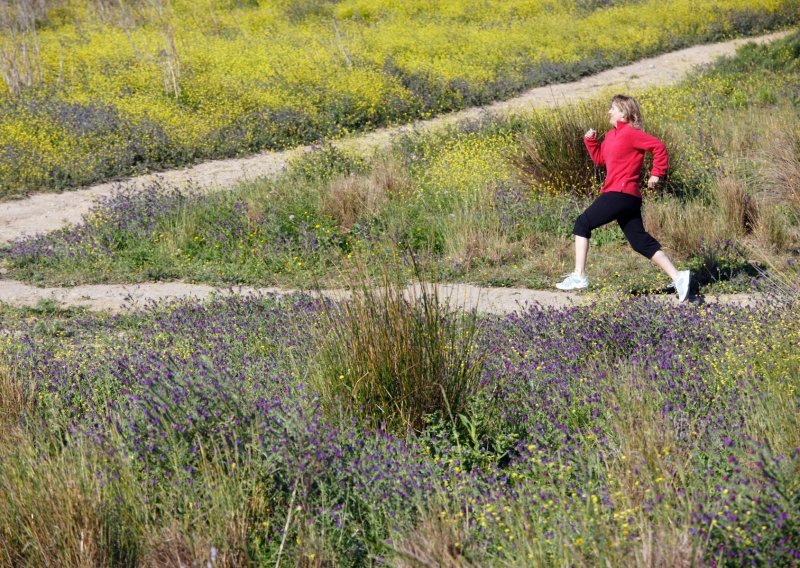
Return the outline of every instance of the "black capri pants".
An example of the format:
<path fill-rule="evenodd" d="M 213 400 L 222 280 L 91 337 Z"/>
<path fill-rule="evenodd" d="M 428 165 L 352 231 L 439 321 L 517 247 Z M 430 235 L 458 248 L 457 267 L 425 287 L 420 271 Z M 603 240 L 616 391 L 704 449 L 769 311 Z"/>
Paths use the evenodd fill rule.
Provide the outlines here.
<path fill-rule="evenodd" d="M 642 198 L 620 192 L 611 191 L 603 193 L 577 218 L 573 231 L 574 235 L 589 239 L 593 230 L 615 220 L 616 220 L 634 250 L 649 259 L 662 248 L 659 242 L 645 231 L 641 214 Z"/>

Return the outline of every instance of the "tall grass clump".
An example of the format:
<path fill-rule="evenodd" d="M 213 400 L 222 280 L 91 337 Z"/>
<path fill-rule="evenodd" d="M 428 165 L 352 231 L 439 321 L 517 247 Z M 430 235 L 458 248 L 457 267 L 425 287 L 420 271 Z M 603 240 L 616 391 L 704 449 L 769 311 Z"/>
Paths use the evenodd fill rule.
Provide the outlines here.
<path fill-rule="evenodd" d="M 730 221 L 727 215 L 734 215 L 735 211 L 723 210 L 722 214 L 717 207 L 711 207 L 702 200 L 697 198 L 683 201 L 672 196 L 663 196 L 646 202 L 643 211 L 644 220 L 648 231 L 678 257 L 689 257 L 700 254 L 709 243 L 735 240 L 742 235 L 742 222 L 738 217 Z M 729 204 L 730 208 L 735 204 Z"/>
<path fill-rule="evenodd" d="M 0 437 L 6 438 L 7 432 L 11 431 L 21 418 L 32 409 L 36 391 L 30 386 L 24 385 L 9 366 L 0 363 Z"/>
<path fill-rule="evenodd" d="M 605 131 L 607 124 L 605 103 L 598 100 L 587 104 L 563 107 L 545 112 L 532 113 L 530 117 L 530 131 L 524 136 L 520 146 L 520 152 L 513 161 L 521 179 L 547 193 L 589 195 L 596 191 L 601 184 L 604 177 L 603 172 L 594 165 L 586 150 L 583 141 L 583 135 L 590 127 L 601 133 Z"/>
<path fill-rule="evenodd" d="M 794 105 L 784 104 L 776 107 L 775 112 L 764 120 L 769 136 L 760 137 L 751 152 L 753 174 L 742 176 L 740 184 L 753 187 L 748 196 L 752 211 L 746 226 L 747 237 L 742 242 L 752 256 L 770 267 L 769 280 L 779 288 L 796 294 L 800 289 L 797 284 L 798 267 L 795 261 L 784 262 L 776 257 L 782 255 L 794 255 L 800 248 L 800 123 Z M 800 41 L 786 44 L 782 47 L 800 46 Z M 780 45 L 776 50 L 781 52 Z"/>
<path fill-rule="evenodd" d="M 478 387 L 483 362 L 476 343 L 479 325 L 475 309 L 463 314 L 452 309 L 446 298 L 440 297 L 438 289 L 418 280 L 410 293 L 388 270 L 384 270 L 376 287 L 361 275 L 351 300 L 328 309 L 323 328 L 329 330 L 325 338 L 315 382 L 325 405 L 334 410 L 344 402 L 348 403 L 360 417 L 377 426 L 382 424 L 399 431 L 421 430 L 428 415 L 436 414 L 444 418 L 458 416 Z"/>
<path fill-rule="evenodd" d="M 781 120 L 772 131 L 766 141 L 766 145 L 763 151 L 764 177 L 766 188 L 774 197 L 789 204 L 796 210 L 800 212 L 800 120 L 795 113 L 788 112 L 785 119 Z"/>
<path fill-rule="evenodd" d="M 139 553 L 144 526 L 134 502 L 139 489 L 130 484 L 131 479 L 119 470 L 115 480 L 105 479 L 103 474 L 110 465 L 109 459 L 83 440 L 68 438 L 67 442 L 57 433 L 41 423 L 37 434 L 17 430 L 0 444 L 0 564 L 15 566 L 90 566 L 133 565 Z"/>
<path fill-rule="evenodd" d="M 749 233 L 753 228 L 757 218 L 757 206 L 747 186 L 748 184 L 734 173 L 721 170 L 716 177 L 714 187 L 714 197 L 721 219 L 730 232 L 737 237 L 741 237 Z"/>

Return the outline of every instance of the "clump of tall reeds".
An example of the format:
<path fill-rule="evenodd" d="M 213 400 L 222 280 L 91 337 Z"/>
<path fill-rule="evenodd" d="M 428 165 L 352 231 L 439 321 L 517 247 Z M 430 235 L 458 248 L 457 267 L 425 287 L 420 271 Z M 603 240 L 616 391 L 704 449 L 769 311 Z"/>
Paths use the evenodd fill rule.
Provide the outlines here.
<path fill-rule="evenodd" d="M 606 103 L 598 100 L 585 104 L 562 107 L 542 112 L 532 113 L 530 117 L 530 131 L 522 140 L 519 153 L 512 160 L 522 181 L 545 192 L 557 194 L 565 193 L 583 195 L 592 194 L 601 184 L 603 177 L 603 171 L 594 165 L 589 156 L 583 142 L 583 137 L 588 128 L 592 128 L 601 133 L 606 129 Z"/>
<path fill-rule="evenodd" d="M 800 122 L 793 112 L 780 112 L 780 117 L 770 129 L 770 136 L 765 138 L 761 153 L 761 172 L 760 183 L 763 189 L 758 195 L 758 216 L 753 227 L 753 237 L 746 244 L 751 254 L 769 266 L 771 279 L 781 289 L 797 295 L 800 291 L 797 266 L 779 262 L 772 256 L 787 251 L 797 251 L 800 246 Z"/>
<path fill-rule="evenodd" d="M 782 119 L 771 132 L 767 139 L 763 153 L 763 171 L 765 185 L 773 200 L 780 200 L 800 211 L 800 119 Z M 786 115 L 792 118 L 793 112 Z"/>
<path fill-rule="evenodd" d="M 46 0 L 4 0 L 0 5 L 0 32 L 4 37 L 4 43 L 0 47 L 0 74 L 11 97 L 17 96 L 23 91 L 39 84 L 42 80 L 42 69 L 40 47 L 35 23 L 46 16 L 50 3 Z"/>
<path fill-rule="evenodd" d="M 483 362 L 476 345 L 478 319 L 475 310 L 462 313 L 452 309 L 446 298 L 440 297 L 438 289 L 419 280 L 410 292 L 388 269 L 384 269 L 377 284 L 369 282 L 363 269 L 356 277 L 352 300 L 328 308 L 324 328 L 327 332 L 314 382 L 325 406 L 338 410 L 344 403 L 368 423 L 401 431 L 422 430 L 427 416 L 434 414 L 446 418 L 458 415 L 478 386 Z"/>

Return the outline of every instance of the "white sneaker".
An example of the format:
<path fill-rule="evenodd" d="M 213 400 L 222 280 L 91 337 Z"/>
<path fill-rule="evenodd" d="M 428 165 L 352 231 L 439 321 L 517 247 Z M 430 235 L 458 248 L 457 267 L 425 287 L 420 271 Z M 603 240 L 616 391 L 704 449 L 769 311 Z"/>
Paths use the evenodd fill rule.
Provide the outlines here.
<path fill-rule="evenodd" d="M 690 283 L 690 279 L 691 275 L 689 270 L 687 270 L 678 272 L 678 278 L 674 281 L 674 285 L 677 292 L 679 301 L 681 302 L 685 301 L 688 295 L 689 291 Z"/>
<path fill-rule="evenodd" d="M 554 286 L 561 290 L 569 290 L 582 289 L 588 287 L 589 283 L 588 279 L 584 276 L 573 273 L 568 275 L 567 275 L 565 279 Z"/>

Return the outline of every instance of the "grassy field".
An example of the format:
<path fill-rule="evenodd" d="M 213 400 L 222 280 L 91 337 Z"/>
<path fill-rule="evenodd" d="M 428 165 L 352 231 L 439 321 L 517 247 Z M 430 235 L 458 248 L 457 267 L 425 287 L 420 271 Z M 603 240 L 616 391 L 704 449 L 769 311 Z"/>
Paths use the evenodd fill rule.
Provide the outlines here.
<path fill-rule="evenodd" d="M 296 286 L 334 286 L 358 265 L 377 266 L 388 260 L 412 254 L 423 258 L 430 278 L 502 286 L 547 287 L 571 266 L 573 221 L 599 186 L 603 172 L 593 168 L 579 138 L 589 125 L 603 132 L 608 99 L 604 97 L 578 107 L 465 123 L 436 132 L 407 136 L 374 156 L 351 155 L 327 145 L 293 163 L 286 174 L 276 179 L 250 183 L 231 191 L 202 196 L 190 188 L 153 187 L 143 192 L 123 191 L 101 203 L 79 225 L 12 244 L 2 255 L 12 277 L 44 284 L 98 283 L 180 279 L 199 282 Z M 645 199 L 646 226 L 683 265 L 693 270 L 701 291 L 741 291 L 755 288 L 765 267 L 777 273 L 790 269 L 800 243 L 800 166 L 795 149 L 800 148 L 800 77 L 797 62 L 800 40 L 795 34 L 768 47 L 747 47 L 736 56 L 676 86 L 640 92 L 649 131 L 665 139 L 672 155 L 669 178 Z M 620 230 L 614 225 L 593 234 L 590 268 L 596 289 L 615 285 L 636 292 L 663 289 L 664 277 L 631 251 Z"/>
<path fill-rule="evenodd" d="M 567 80 L 649 55 L 697 43 L 777 29 L 798 22 L 797 0 L 650 0 L 646 1 L 584 0 L 553 2 L 546 0 L 417 1 L 301 0 L 9 0 L 0 7 L 0 42 L 7 46 L 0 58 L 0 199 L 14 198 L 36 190 L 59 189 L 215 158 L 299 145 L 504 98 L 532 86 Z"/>

